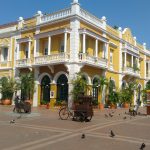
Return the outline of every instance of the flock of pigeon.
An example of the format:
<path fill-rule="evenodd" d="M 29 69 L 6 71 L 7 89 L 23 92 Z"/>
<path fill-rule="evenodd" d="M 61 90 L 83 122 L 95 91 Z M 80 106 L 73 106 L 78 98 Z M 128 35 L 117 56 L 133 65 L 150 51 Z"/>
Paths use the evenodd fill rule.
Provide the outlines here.
<path fill-rule="evenodd" d="M 113 112 L 109 113 L 107 114 L 109 115 L 105 114 L 105 118 L 112 117 L 113 117 L 115 112 Z M 140 150 L 144 150 L 144 149 L 146 146 L 145 142 L 144 144 L 143 142 L 140 147 Z M 111 129 L 110 133 L 110 137 L 114 138 L 115 136 L 115 134 Z M 14 119 L 10 121 L 10 124 L 14 124 L 15 123 L 15 119 Z M 84 132 L 81 136 L 81 139 L 85 139 L 85 135 Z M 22 116 L 21 115 L 17 117 L 17 119 L 21 119 Z M 125 115 L 123 118 L 124 120 L 128 118 L 126 116 Z M 125 114 L 127 114 L 126 111 Z M 131 120 L 131 115 L 130 118 Z M 119 115 L 120 117 L 120 114 Z"/>
<path fill-rule="evenodd" d="M 112 112 L 104 115 L 106 117 L 104 118 L 113 117 L 115 112 L 113 110 Z M 145 150 L 143 149 L 147 146 L 146 145 L 145 143 L 142 143 L 139 149 L 141 150 Z M 112 129 L 110 132 L 110 137 L 113 138 L 115 137 L 115 134 Z M 85 139 L 85 134 L 82 134 L 81 139 Z M 124 120 L 128 118 L 126 117 L 125 115 L 123 118 Z M 132 118 L 131 114 L 130 116 L 130 120 Z M 127 114 L 126 111 L 125 114 Z M 121 115 L 120 113 L 119 116 Z M 134 117 L 135 117 L 135 116 L 134 115 Z"/>

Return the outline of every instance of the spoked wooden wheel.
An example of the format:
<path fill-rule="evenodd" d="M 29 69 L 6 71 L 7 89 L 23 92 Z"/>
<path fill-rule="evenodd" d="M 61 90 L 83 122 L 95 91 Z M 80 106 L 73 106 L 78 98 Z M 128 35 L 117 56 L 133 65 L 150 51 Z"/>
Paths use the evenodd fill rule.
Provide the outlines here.
<path fill-rule="evenodd" d="M 91 121 L 93 115 L 91 115 L 87 117 L 85 119 L 86 123 L 87 122 Z"/>
<path fill-rule="evenodd" d="M 61 119 L 62 120 L 67 120 L 69 117 L 69 113 L 67 108 L 61 108 L 59 112 L 59 116 Z"/>

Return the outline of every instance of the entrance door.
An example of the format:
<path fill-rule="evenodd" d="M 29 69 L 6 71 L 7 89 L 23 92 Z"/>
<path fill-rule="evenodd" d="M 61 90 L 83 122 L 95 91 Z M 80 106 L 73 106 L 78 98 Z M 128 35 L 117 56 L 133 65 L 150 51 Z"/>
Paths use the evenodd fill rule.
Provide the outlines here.
<path fill-rule="evenodd" d="M 94 78 L 93 83 L 93 105 L 98 105 L 98 89 L 99 91 L 98 87 L 99 83 L 99 79 L 98 78 Z"/>
<path fill-rule="evenodd" d="M 49 77 L 47 75 L 45 76 L 44 76 L 41 82 L 41 101 L 43 101 L 47 103 L 51 102 L 50 101 L 50 82 L 51 82 Z"/>
<path fill-rule="evenodd" d="M 63 75 L 60 75 L 57 81 L 57 101 L 68 101 L 68 80 L 66 76 L 67 75 L 61 74 Z"/>

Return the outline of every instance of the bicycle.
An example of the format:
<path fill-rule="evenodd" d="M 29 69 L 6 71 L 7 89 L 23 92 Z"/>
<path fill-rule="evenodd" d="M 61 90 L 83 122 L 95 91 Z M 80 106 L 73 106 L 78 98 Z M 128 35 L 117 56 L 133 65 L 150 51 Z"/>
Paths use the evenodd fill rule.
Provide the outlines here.
<path fill-rule="evenodd" d="M 67 106 L 63 106 L 65 107 L 60 108 L 59 112 L 59 116 L 61 120 L 66 120 L 71 117 L 72 117 L 72 120 L 81 121 L 81 122 L 86 121 L 87 121 L 87 122 L 91 120 L 93 115 L 91 115 L 87 116 L 87 113 L 81 110 L 73 110 L 71 111 Z"/>

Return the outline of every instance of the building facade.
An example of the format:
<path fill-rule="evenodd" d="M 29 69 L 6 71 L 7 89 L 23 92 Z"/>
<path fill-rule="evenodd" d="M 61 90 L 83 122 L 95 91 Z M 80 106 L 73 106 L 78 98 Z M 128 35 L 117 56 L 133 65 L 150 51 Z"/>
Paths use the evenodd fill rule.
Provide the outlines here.
<path fill-rule="evenodd" d="M 135 80 L 144 88 L 146 83 L 150 78 L 150 52 L 146 47 L 145 43 L 142 45 L 137 42 L 136 37 L 133 36 L 129 28 L 122 29 L 121 27 L 115 29 L 107 24 L 106 17 L 98 18 L 80 7 L 78 0 L 73 0 L 71 7 L 54 13 L 45 15 L 39 10 L 34 17 L 27 19 L 23 19 L 21 16 L 16 22 L 0 26 L 0 77 L 7 76 L 18 78 L 19 74 L 34 71 L 35 89 L 33 99 L 33 106 L 38 106 L 42 100 L 46 100 L 50 102 L 61 100 L 66 100 L 70 106 L 72 103 L 71 93 L 72 87 L 71 81 L 75 78 L 77 72 L 82 72 L 89 85 L 93 88 L 92 93 L 95 99 L 100 102 L 99 96 L 97 88 L 93 87 L 99 76 L 104 76 L 109 79 L 113 80 L 117 89 L 121 88 L 123 84 Z M 136 104 L 136 93 L 135 95 L 134 102 Z"/>

